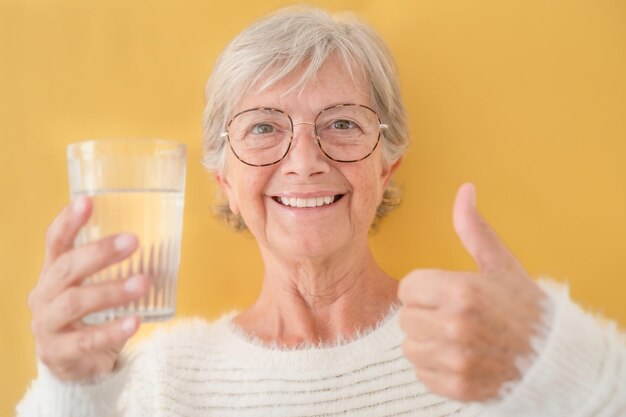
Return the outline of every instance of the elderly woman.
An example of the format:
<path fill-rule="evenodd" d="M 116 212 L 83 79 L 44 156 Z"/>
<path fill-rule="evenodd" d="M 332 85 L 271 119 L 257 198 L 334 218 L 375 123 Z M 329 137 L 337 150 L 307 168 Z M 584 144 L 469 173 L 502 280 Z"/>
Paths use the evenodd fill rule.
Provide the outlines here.
<path fill-rule="evenodd" d="M 338 18 L 314 9 L 286 9 L 256 23 L 235 38 L 220 56 L 207 87 L 204 160 L 223 190 L 227 203 L 217 211 L 237 229 L 247 228 L 257 241 L 265 265 L 263 287 L 256 302 L 246 311 L 227 314 L 211 324 L 201 320 L 182 322 L 158 332 L 129 354 L 121 349 L 140 324 L 134 316 L 97 326 L 85 326 L 80 319 L 88 313 L 133 301 L 147 289 L 146 278 L 138 277 L 106 286 L 79 286 L 83 279 L 106 266 L 128 257 L 139 245 L 131 235 L 114 236 L 74 249 L 73 239 L 90 216 L 91 200 L 83 197 L 64 209 L 49 229 L 46 260 L 40 280 L 30 297 L 40 374 L 17 410 L 24 416 L 484 416 L 626 416 L 626 348 L 615 326 L 604 326 L 571 302 L 566 290 L 547 280 L 535 283 L 475 209 L 475 189 L 470 183 L 460 187 L 454 206 L 454 224 L 461 241 L 479 266 L 479 273 L 416 269 L 399 283 L 376 264 L 368 245 L 368 230 L 399 201 L 391 181 L 408 143 L 407 128 L 392 58 L 382 40 L 368 27 L 354 19 Z"/>

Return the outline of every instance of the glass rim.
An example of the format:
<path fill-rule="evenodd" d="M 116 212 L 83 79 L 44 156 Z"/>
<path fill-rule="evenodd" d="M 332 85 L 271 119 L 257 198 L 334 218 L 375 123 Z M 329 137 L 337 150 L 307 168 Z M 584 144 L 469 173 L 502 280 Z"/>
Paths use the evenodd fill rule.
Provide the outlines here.
<path fill-rule="evenodd" d="M 89 139 L 82 141 L 69 143 L 66 147 L 66 152 L 68 157 L 94 152 L 95 150 L 100 149 L 114 150 L 121 147 L 127 148 L 130 147 L 136 149 L 160 149 L 161 151 L 173 153 L 180 156 L 186 156 L 186 144 L 175 140 L 159 138 L 103 138 L 101 139 Z"/>

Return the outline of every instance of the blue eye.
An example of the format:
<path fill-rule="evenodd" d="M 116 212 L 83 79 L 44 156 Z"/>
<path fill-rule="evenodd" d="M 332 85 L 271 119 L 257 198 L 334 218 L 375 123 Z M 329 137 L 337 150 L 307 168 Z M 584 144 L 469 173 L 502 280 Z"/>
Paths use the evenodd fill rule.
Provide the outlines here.
<path fill-rule="evenodd" d="M 275 130 L 273 126 L 269 124 L 265 123 L 258 123 L 260 124 L 253 125 L 251 129 L 250 128 L 251 133 L 258 134 L 265 134 L 274 132 Z"/>
<path fill-rule="evenodd" d="M 331 127 L 335 129 L 351 129 L 357 127 L 355 123 L 351 121 L 342 119 L 338 120 L 336 120 L 331 123 Z"/>

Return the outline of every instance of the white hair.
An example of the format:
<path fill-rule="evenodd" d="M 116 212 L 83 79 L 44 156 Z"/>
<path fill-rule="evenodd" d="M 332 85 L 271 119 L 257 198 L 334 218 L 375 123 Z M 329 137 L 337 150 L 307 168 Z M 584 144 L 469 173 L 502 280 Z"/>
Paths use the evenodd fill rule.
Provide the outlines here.
<path fill-rule="evenodd" d="M 329 57 L 336 54 L 352 76 L 365 81 L 371 97 L 371 104 L 383 122 L 390 127 L 381 132 L 383 157 L 386 163 L 393 163 L 403 155 L 408 145 L 409 138 L 405 112 L 398 83 L 394 60 L 387 46 L 375 31 L 352 15 L 347 14 L 335 15 L 310 7 L 296 6 L 282 9 L 254 23 L 234 38 L 218 58 L 206 87 L 206 105 L 204 115 L 203 164 L 210 172 L 222 172 L 225 165 L 226 141 L 221 135 L 231 117 L 236 105 L 252 86 L 261 91 L 271 86 L 304 64 L 306 69 L 292 89 L 303 88 L 316 74 Z M 400 192 L 391 181 L 375 216 L 377 221 L 400 202 Z M 233 214 L 226 203 L 216 208 L 216 214 L 238 229 L 244 229 L 245 225 L 240 217 Z"/>

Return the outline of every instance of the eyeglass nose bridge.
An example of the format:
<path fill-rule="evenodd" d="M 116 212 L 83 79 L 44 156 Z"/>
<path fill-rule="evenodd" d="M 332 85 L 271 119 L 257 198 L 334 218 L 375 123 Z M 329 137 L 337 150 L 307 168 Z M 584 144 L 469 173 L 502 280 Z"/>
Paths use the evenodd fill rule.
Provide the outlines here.
<path fill-rule="evenodd" d="M 303 122 L 293 123 L 292 121 L 292 137 L 291 139 L 293 140 L 295 136 L 295 127 L 299 125 L 308 125 L 313 127 L 313 135 L 321 149 L 321 145 L 319 142 L 319 137 L 317 133 L 317 126 L 314 122 L 310 122 L 302 121 Z"/>
<path fill-rule="evenodd" d="M 329 158 L 332 159 L 324 150 L 320 141 L 320 139 L 317 133 L 317 126 L 314 122 L 310 122 L 302 121 L 302 122 L 292 123 L 292 129 L 290 141 L 288 149 L 283 158 L 291 151 L 296 134 L 295 131 L 295 127 L 299 125 L 308 125 L 313 127 L 313 138 L 317 144 L 321 152 Z"/>
<path fill-rule="evenodd" d="M 304 122 L 293 123 L 292 126 L 294 128 L 299 125 L 308 125 L 312 126 L 315 132 L 317 127 L 315 123 L 311 122 L 307 122 L 303 121 Z"/>

